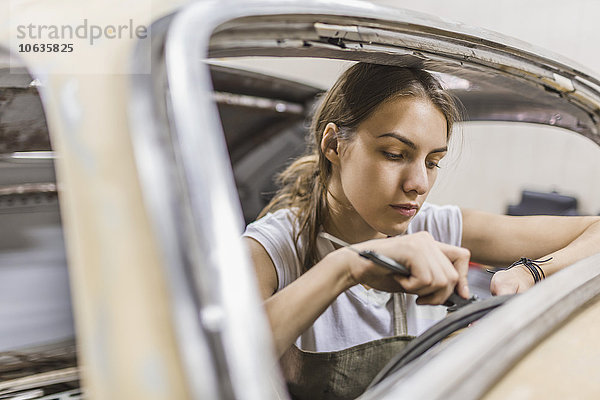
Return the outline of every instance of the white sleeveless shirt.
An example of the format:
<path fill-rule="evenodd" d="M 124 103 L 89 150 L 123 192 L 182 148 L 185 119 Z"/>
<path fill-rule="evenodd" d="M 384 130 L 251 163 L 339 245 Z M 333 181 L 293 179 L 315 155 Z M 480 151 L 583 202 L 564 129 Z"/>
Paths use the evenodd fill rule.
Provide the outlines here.
<path fill-rule="evenodd" d="M 393 336 L 394 332 L 393 303 L 392 294 L 372 289 L 367 289 L 359 284 L 342 293 L 318 318 L 311 327 L 297 339 L 296 344 L 302 350 L 319 352 L 336 351 L 381 338 Z M 302 272 L 302 264 L 294 243 L 295 216 L 290 209 L 282 209 L 272 213 L 248 225 L 243 236 L 253 238 L 263 246 L 274 263 L 278 279 L 278 292 L 300 276 Z M 407 234 L 423 231 L 428 231 L 438 241 L 457 246 L 461 245 L 462 229 L 462 215 L 458 206 L 440 206 L 424 203 L 409 225 Z M 407 295 L 407 326 L 409 335 L 418 335 L 446 316 L 446 308 L 442 306 L 421 306 L 416 304 L 417 295 Z M 320 259 L 335 249 L 327 239 L 317 237 L 317 247 Z M 304 246 L 302 242 L 297 246 L 302 253 Z"/>

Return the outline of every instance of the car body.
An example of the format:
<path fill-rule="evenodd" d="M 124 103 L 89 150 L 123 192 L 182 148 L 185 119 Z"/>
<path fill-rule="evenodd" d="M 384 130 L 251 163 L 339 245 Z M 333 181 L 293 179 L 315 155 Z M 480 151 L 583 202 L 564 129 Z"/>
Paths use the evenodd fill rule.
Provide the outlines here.
<path fill-rule="evenodd" d="M 48 395 L 42 390 L 56 384 L 72 384 L 56 393 L 83 390 L 86 398 L 118 399 L 147 398 L 222 398 L 251 399 L 288 398 L 273 352 L 250 261 L 239 235 L 264 204 L 263 192 L 273 190 L 271 176 L 303 148 L 303 124 L 321 88 L 234 67 L 228 60 L 249 56 L 320 58 L 423 66 L 437 74 L 465 106 L 468 121 L 518 121 L 556 126 L 591 139 L 589 145 L 600 145 L 600 82 L 593 74 L 557 56 L 509 38 L 401 10 L 386 9 L 369 3 L 333 1 L 155 2 L 132 1 L 126 6 L 90 0 L 83 11 L 114 18 L 135 17 L 153 33 L 144 39 L 100 42 L 87 57 L 54 57 L 18 52 L 9 31 L 0 36 L 4 59 L 2 95 L 11 127 L 1 131 L 5 197 L 49 195 L 53 243 L 68 270 L 71 300 L 64 300 L 65 273 L 52 291 L 64 294 L 58 305 L 72 304 L 74 323 L 63 312 L 54 337 L 41 335 L 15 346 L 27 360 L 61 354 L 61 367 L 43 365 L 34 384 L 27 380 L 28 370 L 0 384 L 0 395 Z M 510 372 L 546 364 L 560 357 L 556 351 L 544 352 L 542 346 L 566 346 L 560 332 L 598 320 L 600 285 L 597 256 L 564 271 L 490 314 L 476 326 L 399 371 L 365 393 L 365 398 L 433 398 L 497 396 L 523 384 L 532 399 L 548 389 Z M 12 9 L 11 22 L 26 24 L 28 16 L 55 7 L 65 11 L 65 22 L 77 14 L 72 2 L 46 1 Z M 584 349 L 574 348 L 570 354 L 579 374 L 594 383 L 594 368 L 588 360 L 577 364 Z M 598 384 L 574 388 L 558 378 L 548 381 L 586 397 L 598 391 Z M 594 322 L 585 332 L 596 358 L 600 351 L 593 339 L 600 327 Z M 14 223 L 24 216 L 23 209 L 13 209 Z M 34 244 L 20 255 L 41 254 Z M 73 356 L 74 342 L 68 336 L 76 336 L 77 360 Z M 494 329 L 504 329 L 503 334 L 492 340 Z M 424 384 L 435 376 L 439 385 Z M 60 215 L 54 203 L 58 192 Z"/>

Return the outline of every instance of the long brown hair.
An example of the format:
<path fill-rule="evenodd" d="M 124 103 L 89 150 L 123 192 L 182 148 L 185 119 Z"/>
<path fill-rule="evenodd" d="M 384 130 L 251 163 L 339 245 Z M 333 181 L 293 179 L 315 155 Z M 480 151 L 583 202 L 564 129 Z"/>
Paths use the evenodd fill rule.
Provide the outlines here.
<path fill-rule="evenodd" d="M 306 154 L 296 160 L 276 177 L 280 188 L 268 205 L 261 211 L 259 218 L 278 209 L 291 208 L 296 217 L 298 229 L 294 232 L 297 252 L 299 241 L 303 242 L 305 246 L 302 262 L 306 270 L 319 261 L 316 243 L 320 228 L 328 216 L 327 189 L 332 171 L 331 164 L 321 151 L 321 143 L 326 125 L 331 122 L 338 127 L 337 139 L 349 141 L 353 139 L 357 127 L 372 114 L 379 105 L 388 100 L 401 96 L 410 96 L 429 99 L 446 117 L 448 137 L 451 133 L 453 124 L 460 119 L 459 107 L 453 96 L 448 93 L 432 75 L 421 69 L 363 63 L 357 63 L 343 73 L 329 91 L 325 93 L 313 117 L 309 132 L 309 144 Z"/>

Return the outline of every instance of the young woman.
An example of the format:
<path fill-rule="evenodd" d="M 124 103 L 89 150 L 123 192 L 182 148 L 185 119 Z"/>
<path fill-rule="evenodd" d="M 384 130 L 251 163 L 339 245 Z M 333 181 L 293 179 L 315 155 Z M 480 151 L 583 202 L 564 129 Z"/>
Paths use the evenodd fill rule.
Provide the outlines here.
<path fill-rule="evenodd" d="M 459 114 L 453 99 L 429 73 L 419 69 L 358 63 L 347 70 L 324 97 L 314 117 L 310 132 L 312 144 L 307 155 L 295 161 L 281 176 L 282 187 L 259 220 L 249 225 L 244 235 L 251 251 L 277 351 L 281 354 L 292 348 L 306 356 L 309 352 L 328 353 L 327 360 L 339 359 L 350 346 L 354 355 L 368 343 L 389 337 L 417 335 L 446 314 L 440 306 L 454 290 L 463 298 L 468 298 L 467 273 L 469 259 L 489 265 L 506 266 L 523 256 L 534 260 L 552 258 L 536 267 L 519 266 L 495 274 L 491 289 L 494 294 L 520 293 L 534 284 L 534 275 L 541 270 L 548 276 L 580 259 L 600 251 L 600 219 L 596 217 L 555 217 L 549 216 L 511 217 L 460 209 L 454 206 L 435 206 L 424 202 L 436 179 L 441 160 L 447 153 L 448 140 Z M 336 249 L 332 243 L 318 235 L 322 230 L 362 250 L 373 250 L 396 260 L 409 268 L 411 275 L 403 278 L 345 248 Z M 303 380 L 305 385 L 326 375 L 326 363 L 317 367 L 311 364 L 314 376 Z M 330 386 L 312 390 L 310 397 L 319 398 L 315 391 L 331 393 L 342 389 Z M 284 364 L 285 374 L 298 377 L 303 374 L 289 372 Z M 405 292 L 413 295 L 391 296 L 391 292 Z M 357 375 L 339 370 L 337 375 Z"/>

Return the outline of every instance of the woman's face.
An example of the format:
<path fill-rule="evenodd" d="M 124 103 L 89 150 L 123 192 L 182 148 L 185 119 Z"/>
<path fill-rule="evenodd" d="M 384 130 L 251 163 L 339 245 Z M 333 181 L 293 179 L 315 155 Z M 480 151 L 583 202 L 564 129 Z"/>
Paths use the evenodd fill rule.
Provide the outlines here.
<path fill-rule="evenodd" d="M 439 163 L 447 151 L 447 129 L 445 116 L 428 100 L 412 97 L 402 97 L 382 103 L 370 117 L 359 125 L 355 137 L 349 142 L 338 143 L 339 165 L 339 182 L 341 186 L 341 198 L 343 203 L 348 202 L 362 220 L 375 231 L 389 235 L 397 235 L 405 232 L 409 223 L 425 200 L 437 177 Z"/>

